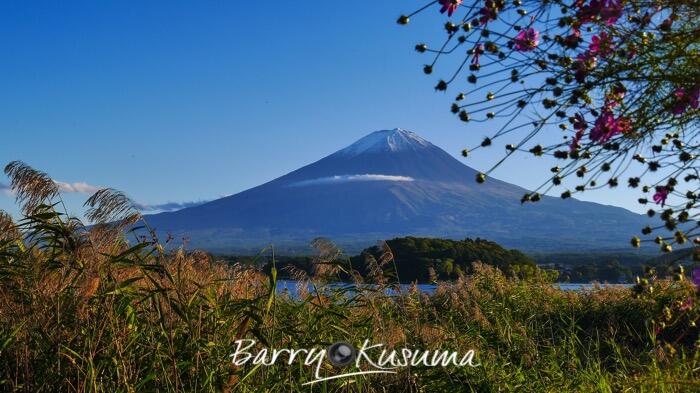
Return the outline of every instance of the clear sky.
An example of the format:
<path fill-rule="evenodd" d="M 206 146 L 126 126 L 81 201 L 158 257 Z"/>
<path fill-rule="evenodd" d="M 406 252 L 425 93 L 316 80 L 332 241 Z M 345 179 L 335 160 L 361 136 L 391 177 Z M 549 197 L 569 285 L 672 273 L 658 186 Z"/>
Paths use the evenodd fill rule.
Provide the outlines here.
<path fill-rule="evenodd" d="M 36 2 L 8 1 L 0 3 L 0 136 L 0 161 L 22 160 L 62 182 L 112 187 L 125 191 L 138 203 L 153 205 L 208 200 L 245 190 L 323 157 L 376 130 L 398 127 L 412 130 L 459 158 L 460 149 L 480 142 L 492 126 L 462 123 L 448 111 L 456 90 L 441 94 L 433 90 L 441 70 L 428 78 L 420 71 L 428 58 L 412 50 L 416 42 L 438 42 L 445 35 L 437 9 L 412 20 L 408 28 L 396 25 L 397 16 L 422 6 L 424 1 L 253 1 L 106 1 Z M 493 176 L 531 189 L 546 179 L 552 162 L 517 156 L 495 172 Z M 637 195 L 621 189 L 591 192 L 580 198 L 641 211 L 635 203 Z M 482 171 L 505 151 L 495 147 L 473 155 L 465 163 Z M 69 208 L 78 214 L 86 194 L 67 193 Z M 0 190 L 0 209 L 16 212 L 11 195 Z M 8 181 L 1 175 L 0 188 Z"/>

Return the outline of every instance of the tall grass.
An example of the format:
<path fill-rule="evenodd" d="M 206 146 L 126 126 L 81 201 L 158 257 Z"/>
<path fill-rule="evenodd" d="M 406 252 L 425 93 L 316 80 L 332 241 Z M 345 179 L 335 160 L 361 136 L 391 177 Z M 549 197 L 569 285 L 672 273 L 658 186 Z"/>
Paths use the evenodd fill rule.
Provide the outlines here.
<path fill-rule="evenodd" d="M 252 267 L 219 262 L 206 253 L 164 248 L 123 194 L 104 189 L 88 200 L 88 216 L 96 225 L 88 227 L 66 214 L 48 176 L 15 162 L 8 171 L 25 216 L 15 224 L 7 214 L 0 214 L 0 387 L 6 391 L 132 392 L 153 391 L 205 392 L 209 391 L 272 392 L 282 391 L 395 392 L 475 391 L 479 392 L 622 391 L 683 392 L 700 390 L 698 351 L 691 340 L 671 347 L 660 344 L 650 323 L 670 303 L 691 295 L 695 289 L 682 282 L 662 282 L 655 297 L 636 297 L 631 290 L 607 288 L 571 293 L 554 288 L 544 276 L 525 280 L 507 279 L 499 270 L 476 262 L 474 274 L 451 283 L 441 282 L 430 296 L 413 288 L 398 295 L 387 295 L 387 288 L 395 288 L 395 262 L 388 248 L 380 260 L 368 260 L 370 276 L 361 278 L 330 242 L 317 241 L 320 254 L 312 277 L 296 271 L 301 283 L 298 297 L 275 293 L 275 269 L 270 277 Z M 313 378 L 313 369 L 295 364 L 234 367 L 229 358 L 240 338 L 254 338 L 260 347 L 285 348 L 324 347 L 339 340 L 359 345 L 365 340 L 397 347 L 466 351 L 475 348 L 480 367 L 407 368 L 395 375 L 355 377 L 302 386 Z M 326 285 L 337 274 L 355 276 L 354 290 Z M 331 376 L 339 372 L 326 363 L 320 373 Z M 143 226 L 149 236 L 138 236 L 130 229 Z"/>

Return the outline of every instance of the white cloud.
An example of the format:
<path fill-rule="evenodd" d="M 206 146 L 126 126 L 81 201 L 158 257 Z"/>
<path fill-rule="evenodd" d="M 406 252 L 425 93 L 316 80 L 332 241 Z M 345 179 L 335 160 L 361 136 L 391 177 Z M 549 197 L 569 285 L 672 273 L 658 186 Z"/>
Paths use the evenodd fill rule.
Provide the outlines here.
<path fill-rule="evenodd" d="M 165 212 L 174 211 L 203 204 L 209 201 L 194 201 L 190 202 L 168 202 L 160 204 L 149 204 L 134 202 L 135 208 L 141 211 L 148 212 Z M 62 193 L 77 193 L 91 195 L 103 188 L 83 182 L 78 182 L 70 183 L 58 181 L 54 181 Z M 7 184 L 0 182 L 0 195 L 5 195 L 10 197 L 14 197 L 14 193 L 11 187 Z"/>
<path fill-rule="evenodd" d="M 54 180 L 57 186 L 59 191 L 67 193 L 75 193 L 92 195 L 102 188 L 83 182 L 68 183 Z M 8 196 L 14 196 L 15 194 L 9 184 L 0 183 L 0 194 Z"/>
<path fill-rule="evenodd" d="M 359 175 L 339 175 L 306 180 L 301 181 L 290 184 L 289 186 L 294 187 L 315 185 L 332 184 L 351 182 L 370 181 L 382 181 L 399 182 L 414 181 L 413 177 L 391 175 L 371 174 L 365 174 Z"/>
<path fill-rule="evenodd" d="M 100 187 L 88 184 L 84 182 L 66 183 L 67 182 L 53 181 L 58 185 L 60 192 L 73 193 L 79 193 L 92 195 L 103 187 Z"/>
<path fill-rule="evenodd" d="M 94 186 L 84 182 L 78 182 L 70 183 L 58 181 L 53 181 L 57 185 L 60 192 L 69 193 L 78 193 L 92 195 L 103 187 Z M 9 196 L 13 196 L 14 193 L 10 185 L 4 183 L 0 183 L 0 193 Z"/>
<path fill-rule="evenodd" d="M 0 183 L 0 195 L 12 196 L 13 195 L 11 187 L 9 185 L 2 183 Z"/>
<path fill-rule="evenodd" d="M 92 186 L 92 184 L 88 184 L 84 182 L 67 183 L 60 181 L 53 180 L 58 187 L 59 191 L 63 192 L 74 193 L 87 194 L 91 195 L 95 193 L 103 187 Z M 12 187 L 8 184 L 0 183 L 0 194 L 2 194 L 10 196 L 14 195 L 14 191 L 12 191 Z"/>

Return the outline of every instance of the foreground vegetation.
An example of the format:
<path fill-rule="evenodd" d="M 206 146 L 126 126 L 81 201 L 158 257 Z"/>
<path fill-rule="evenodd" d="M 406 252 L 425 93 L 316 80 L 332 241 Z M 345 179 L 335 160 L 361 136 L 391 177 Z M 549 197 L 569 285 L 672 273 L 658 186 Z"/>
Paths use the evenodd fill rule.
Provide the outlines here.
<path fill-rule="evenodd" d="M 141 219 L 123 195 L 112 190 L 100 191 L 88 201 L 88 217 L 98 224 L 87 228 L 61 211 L 60 196 L 46 175 L 16 163 L 8 172 L 26 217 L 17 223 L 2 214 L 0 232 L 0 386 L 6 391 L 140 392 L 145 391 L 355 391 L 359 392 L 450 391 L 500 392 L 521 391 L 613 391 L 686 392 L 700 389 L 697 314 L 691 302 L 698 300 L 695 286 L 686 280 L 653 280 L 653 271 L 634 290 L 607 288 L 582 292 L 567 292 L 554 288 L 546 275 L 535 275 L 526 279 L 508 278 L 498 268 L 478 263 L 472 265 L 472 275 L 460 275 L 455 282 L 441 282 L 431 297 L 414 289 L 390 297 L 385 291 L 395 286 L 396 261 L 387 245 L 378 256 L 365 260 L 367 275 L 362 278 L 328 241 L 316 241 L 319 252 L 312 274 L 298 270 L 290 272 L 301 282 L 298 299 L 275 294 L 276 268 L 268 276 L 250 267 L 218 262 L 202 252 L 167 251 L 152 237 L 127 239 L 123 231 Z M 360 376 L 301 386 L 313 378 L 313 370 L 300 364 L 234 367 L 229 358 L 240 338 L 256 339 L 260 348 L 323 348 L 339 340 L 359 346 L 365 339 L 397 348 L 456 350 L 476 349 L 478 367 L 410 367 L 391 375 Z M 351 275 L 357 283 L 354 290 L 325 285 L 339 275 Z M 320 375 L 329 376 L 342 372 L 325 363 Z"/>

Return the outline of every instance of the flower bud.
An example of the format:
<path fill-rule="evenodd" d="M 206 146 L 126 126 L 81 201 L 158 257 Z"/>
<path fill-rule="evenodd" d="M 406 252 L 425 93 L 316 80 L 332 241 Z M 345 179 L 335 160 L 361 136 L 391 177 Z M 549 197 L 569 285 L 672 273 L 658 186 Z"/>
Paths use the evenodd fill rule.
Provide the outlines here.
<path fill-rule="evenodd" d="M 435 85 L 435 90 L 438 91 L 443 91 L 447 90 L 447 84 L 444 80 L 440 80 L 436 86 Z"/>

